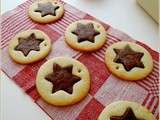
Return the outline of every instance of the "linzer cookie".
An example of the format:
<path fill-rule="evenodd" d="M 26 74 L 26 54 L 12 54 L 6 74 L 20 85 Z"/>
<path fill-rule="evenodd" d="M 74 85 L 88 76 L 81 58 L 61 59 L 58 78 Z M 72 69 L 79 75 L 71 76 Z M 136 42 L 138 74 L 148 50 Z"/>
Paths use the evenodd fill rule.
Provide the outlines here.
<path fill-rule="evenodd" d="M 151 112 L 144 107 L 139 104 L 134 102 L 124 101 L 119 101 L 115 102 L 110 104 L 111 105 L 106 106 L 106 107 L 101 113 L 98 119 L 99 120 L 156 120 Z"/>
<path fill-rule="evenodd" d="M 67 27 L 65 34 L 65 40 L 68 45 L 74 49 L 81 51 L 94 51 L 102 47 L 106 40 L 106 32 L 103 26 L 99 23 L 94 21 L 88 20 L 81 20 L 74 22 Z"/>
<path fill-rule="evenodd" d="M 105 54 L 105 62 L 110 71 L 114 74 L 120 78 L 124 79 L 125 80 L 139 80 L 144 78 L 152 71 L 153 65 L 153 61 L 151 56 L 147 50 L 141 46 L 134 43 L 128 42 L 117 42 L 108 47 Z"/>
<path fill-rule="evenodd" d="M 71 58 L 63 57 L 57 57 L 55 58 L 50 60 L 43 64 L 40 68 L 37 75 L 36 82 L 36 86 L 39 93 L 44 100 L 49 103 L 58 106 L 64 106 L 74 104 L 80 101 L 87 95 L 90 88 L 90 77 L 89 73 L 87 69 L 83 64 L 78 61 Z"/>
<path fill-rule="evenodd" d="M 42 1 L 37 1 L 32 4 L 29 8 L 28 13 L 31 19 L 34 21 L 41 23 L 48 23 L 53 22 L 59 19 L 63 16 L 64 12 L 64 8 L 62 4 L 57 1 L 53 0 L 40 0 Z"/>
<path fill-rule="evenodd" d="M 38 61 L 38 60 L 42 59 L 47 56 L 50 51 L 51 47 L 51 42 L 49 37 L 43 32 L 39 30 L 28 30 L 19 33 L 13 38 L 12 39 L 9 44 L 9 53 L 12 59 L 17 62 L 23 64 L 27 64 Z"/>

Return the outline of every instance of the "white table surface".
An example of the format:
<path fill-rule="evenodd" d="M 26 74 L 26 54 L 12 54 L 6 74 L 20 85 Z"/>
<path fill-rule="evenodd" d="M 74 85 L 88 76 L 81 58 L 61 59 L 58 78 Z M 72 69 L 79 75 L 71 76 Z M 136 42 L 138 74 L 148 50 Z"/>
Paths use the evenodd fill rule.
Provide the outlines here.
<path fill-rule="evenodd" d="M 153 21 L 151 17 L 150 17 L 137 5 L 136 0 L 64 0 L 68 3 L 74 6 L 75 6 L 81 10 L 86 12 L 111 25 L 116 28 L 121 30 L 125 32 L 134 38 L 145 43 L 157 51 L 158 51 L 159 47 L 158 30 L 158 24 Z M 18 87 L 2 73 L 1 74 L 1 91 L 1 113 L 1 120 L 50 120 L 44 112 L 34 103 L 32 101 L 28 96 L 21 91 L 19 87 Z M 26 0 L 2 0 L 1 3 L 1 13 L 3 13 L 14 8 L 18 5 L 24 2 Z"/>

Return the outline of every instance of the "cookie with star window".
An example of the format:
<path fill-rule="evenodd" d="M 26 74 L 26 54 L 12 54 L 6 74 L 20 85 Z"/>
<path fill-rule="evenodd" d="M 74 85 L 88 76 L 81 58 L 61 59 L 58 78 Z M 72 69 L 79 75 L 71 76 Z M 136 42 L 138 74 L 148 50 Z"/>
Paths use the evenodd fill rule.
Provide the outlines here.
<path fill-rule="evenodd" d="M 29 8 L 28 13 L 29 17 L 34 21 L 40 23 L 50 23 L 55 21 L 59 19 L 63 16 L 64 12 L 64 8 L 62 4 L 59 2 L 55 0 L 40 0 L 42 1 L 37 1 L 32 4 Z"/>
<path fill-rule="evenodd" d="M 42 59 L 48 55 L 51 49 L 51 41 L 49 37 L 43 32 L 39 30 L 33 29 L 31 30 L 29 30 L 23 31 L 15 35 L 15 37 L 13 37 L 9 44 L 9 53 L 12 59 L 16 62 L 22 64 L 27 64 L 35 62 Z"/>
<path fill-rule="evenodd" d="M 146 108 L 139 104 L 135 102 L 125 101 L 117 101 L 112 103 L 107 106 L 106 107 L 101 113 L 98 118 L 98 120 L 156 120 L 152 113 Z"/>
<path fill-rule="evenodd" d="M 41 97 L 47 102 L 53 105 L 58 106 L 66 106 L 74 104 L 82 100 L 86 95 L 87 97 L 90 87 L 90 77 L 88 69 L 81 63 L 78 61 L 74 59 L 66 57 L 57 57 L 49 60 L 41 66 L 38 72 L 36 79 L 36 87 Z"/>
<path fill-rule="evenodd" d="M 110 71 L 115 75 L 120 78 L 126 80 L 140 80 L 144 78 L 148 75 L 149 75 L 153 68 L 153 62 L 152 57 L 148 51 L 143 47 L 135 43 L 131 42 L 126 42 L 122 41 L 113 44 L 107 48 L 105 55 L 105 62 Z"/>
<path fill-rule="evenodd" d="M 81 51 L 84 51 L 89 52 L 94 51 L 99 49 L 103 46 L 106 41 L 106 32 L 103 26 L 99 23 L 95 21 L 89 20 L 80 20 L 75 22 L 74 22 L 69 25 L 65 32 L 65 40 L 68 45 L 74 49 Z"/>

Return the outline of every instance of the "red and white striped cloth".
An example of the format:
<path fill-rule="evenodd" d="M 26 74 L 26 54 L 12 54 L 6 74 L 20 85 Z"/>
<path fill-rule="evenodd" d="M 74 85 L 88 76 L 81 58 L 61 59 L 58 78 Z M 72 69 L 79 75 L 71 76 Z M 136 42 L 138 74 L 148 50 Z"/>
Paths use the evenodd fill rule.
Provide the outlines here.
<path fill-rule="evenodd" d="M 125 100 L 134 101 L 139 103 L 147 107 L 154 115 L 158 119 L 159 110 L 158 112 L 159 101 L 158 94 L 159 63 L 158 61 L 159 53 L 153 50 L 144 44 L 140 42 L 134 40 L 123 32 L 117 30 L 106 24 L 101 22 L 105 28 L 108 39 L 104 46 L 99 50 L 93 53 L 82 53 L 74 50 L 67 46 L 64 40 L 64 32 L 66 28 L 71 22 L 82 19 L 90 19 L 100 21 L 93 17 L 65 3 L 61 1 L 64 5 L 65 9 L 65 13 L 63 18 L 59 20 L 54 23 L 42 25 L 34 22 L 29 19 L 27 15 L 27 11 L 28 7 L 34 0 L 30 0 L 18 6 L 18 7 L 13 10 L 8 12 L 2 16 L 1 29 L 2 41 L 1 39 L 2 57 L 2 69 L 6 74 L 12 80 L 22 88 L 28 95 L 32 97 L 34 101 L 51 119 L 56 120 L 96 120 L 99 115 L 106 105 L 118 100 Z M 58 56 L 63 56 L 63 55 L 72 57 L 80 61 L 87 66 L 91 75 L 91 87 L 90 91 L 88 95 L 84 100 L 77 104 L 71 106 L 60 108 L 62 107 L 55 107 L 44 102 L 36 91 L 35 82 L 36 75 L 39 68 L 44 62 L 51 58 Z M 127 41 L 131 41 L 139 44 L 147 49 L 151 54 L 154 60 L 154 68 L 151 74 L 143 80 L 134 82 L 129 82 L 120 80 L 111 74 L 106 67 L 104 61 L 104 54 L 107 47 L 112 44 L 116 42 L 122 40 Z M 29 29 L 38 29 L 44 31 L 51 39 L 54 47 L 52 52 L 44 59 L 36 63 L 27 65 L 19 65 L 12 61 L 8 54 L 8 43 L 11 38 L 20 31 Z"/>

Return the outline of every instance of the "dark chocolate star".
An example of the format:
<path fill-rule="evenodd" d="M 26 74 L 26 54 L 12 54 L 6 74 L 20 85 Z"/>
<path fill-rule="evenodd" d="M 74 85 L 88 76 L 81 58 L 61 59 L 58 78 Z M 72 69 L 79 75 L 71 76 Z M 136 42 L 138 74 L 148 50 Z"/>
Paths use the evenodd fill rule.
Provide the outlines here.
<path fill-rule="evenodd" d="M 20 51 L 25 55 L 23 56 L 27 56 L 31 50 L 38 51 L 40 50 L 39 45 L 44 39 L 40 39 L 36 38 L 35 34 L 33 32 L 31 35 L 26 38 L 18 38 L 18 40 L 19 44 L 15 47 L 15 50 Z"/>
<path fill-rule="evenodd" d="M 141 61 L 142 56 L 143 58 L 144 53 L 138 52 L 135 51 L 131 49 L 129 45 L 127 45 L 122 49 L 118 49 L 114 48 L 115 54 L 116 52 L 116 58 L 115 56 L 114 62 L 123 64 L 124 67 L 126 71 L 130 71 L 131 69 L 135 67 L 144 68 L 144 65 Z"/>
<path fill-rule="evenodd" d="M 70 94 L 72 94 L 73 90 L 73 85 L 79 81 L 81 80 L 81 78 L 77 76 L 72 74 L 72 72 L 73 66 L 71 65 L 63 68 L 59 65 L 57 64 L 53 64 L 53 71 L 52 73 L 47 75 L 45 78 L 45 79 L 49 81 L 53 84 L 52 93 L 57 92 L 55 91 L 63 90 L 69 93 Z"/>
<path fill-rule="evenodd" d="M 142 120 L 142 119 L 137 118 L 134 113 L 133 110 L 130 107 L 126 109 L 125 113 L 122 116 L 112 116 L 110 117 L 110 120 Z M 143 120 L 144 120 L 144 119 Z"/>
<path fill-rule="evenodd" d="M 46 3 L 42 3 L 44 4 L 41 3 L 38 3 L 38 8 L 34 11 L 36 12 L 40 12 L 42 17 L 46 16 L 47 15 L 51 15 L 56 16 L 56 11 L 59 7 L 60 6 L 55 6 L 50 2 Z"/>
<path fill-rule="evenodd" d="M 95 39 L 95 36 L 100 34 L 100 32 L 96 31 L 94 28 L 94 27 L 93 23 L 89 23 L 85 25 L 80 23 L 78 23 L 77 26 L 76 31 L 75 29 L 72 33 L 76 35 L 77 35 L 78 38 L 78 42 L 89 41 L 93 43 L 94 43 Z"/>

